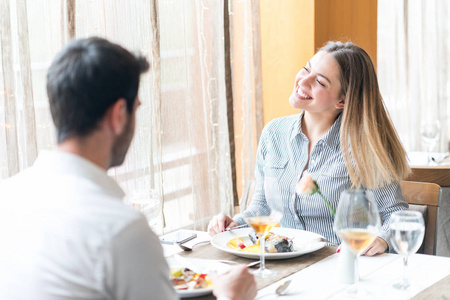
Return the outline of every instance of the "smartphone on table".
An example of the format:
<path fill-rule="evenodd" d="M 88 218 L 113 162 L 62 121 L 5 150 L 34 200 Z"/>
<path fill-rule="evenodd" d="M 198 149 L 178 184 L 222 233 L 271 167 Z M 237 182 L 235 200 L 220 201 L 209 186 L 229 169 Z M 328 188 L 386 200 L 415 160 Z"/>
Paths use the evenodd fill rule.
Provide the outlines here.
<path fill-rule="evenodd" d="M 197 237 L 197 234 L 192 232 L 188 230 L 180 230 L 175 232 L 167 234 L 162 237 L 160 237 L 160 242 L 164 244 L 182 244 L 191 240 Z"/>

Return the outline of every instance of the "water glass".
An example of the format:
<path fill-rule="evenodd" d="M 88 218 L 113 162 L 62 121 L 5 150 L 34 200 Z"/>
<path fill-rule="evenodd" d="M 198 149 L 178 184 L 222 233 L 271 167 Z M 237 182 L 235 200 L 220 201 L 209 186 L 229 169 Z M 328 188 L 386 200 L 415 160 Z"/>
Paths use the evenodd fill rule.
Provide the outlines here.
<path fill-rule="evenodd" d="M 135 209 L 141 212 L 146 218 L 150 227 L 154 228 L 158 222 L 158 218 L 160 214 L 162 205 L 161 198 L 159 192 L 153 189 L 147 189 L 138 189 L 132 190 L 131 195 L 129 198 L 129 204 Z"/>
<path fill-rule="evenodd" d="M 398 211 L 393 213 L 390 218 L 390 241 L 395 251 L 403 257 L 404 267 L 404 272 L 403 277 L 400 282 L 394 284 L 395 288 L 404 290 L 411 286 L 407 275 L 408 259 L 410 255 L 416 253 L 423 241 L 425 228 L 422 213 L 415 211 L 405 210 L 403 211 Z"/>

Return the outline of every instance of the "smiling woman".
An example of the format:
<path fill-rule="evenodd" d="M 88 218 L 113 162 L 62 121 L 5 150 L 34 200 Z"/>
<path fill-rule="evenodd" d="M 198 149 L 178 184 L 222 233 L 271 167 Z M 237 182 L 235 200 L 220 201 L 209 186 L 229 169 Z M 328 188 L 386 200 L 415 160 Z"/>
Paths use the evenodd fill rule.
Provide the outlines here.
<path fill-rule="evenodd" d="M 333 229 L 333 212 L 337 207 L 341 192 L 350 188 L 364 188 L 373 190 L 384 224 L 380 235 L 369 248 L 366 255 L 374 255 L 388 250 L 389 220 L 390 214 L 394 211 L 405 209 L 407 205 L 402 195 L 399 183 L 409 172 L 405 152 L 387 115 L 379 90 L 374 67 L 366 51 L 351 43 L 329 42 L 299 71 L 295 78 L 293 90 L 288 102 L 295 108 L 301 109 L 302 113 L 273 120 L 266 125 L 261 136 L 257 156 L 256 179 L 256 190 L 250 206 L 242 213 L 231 218 L 223 215 L 214 217 L 209 226 L 209 231 L 213 236 L 222 228 L 245 223 L 244 218 L 268 214 L 272 211 L 283 211 L 280 226 L 311 231 L 322 235 L 333 243 L 340 243 Z M 303 172 L 307 171 L 320 187 L 321 194 L 296 194 L 295 188 Z M 321 201 L 322 194 L 328 201 Z M 286 162 L 281 165 L 276 163 L 281 161 Z"/>

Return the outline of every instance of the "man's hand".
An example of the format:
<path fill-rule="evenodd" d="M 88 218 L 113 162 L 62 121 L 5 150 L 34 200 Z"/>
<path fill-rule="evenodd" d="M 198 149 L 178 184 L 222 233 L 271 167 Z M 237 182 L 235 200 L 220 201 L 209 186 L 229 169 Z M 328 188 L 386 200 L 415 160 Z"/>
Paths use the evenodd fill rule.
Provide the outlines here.
<path fill-rule="evenodd" d="M 223 213 L 220 213 L 212 218 L 212 219 L 209 223 L 208 228 L 208 232 L 210 236 L 213 236 L 224 231 L 226 229 L 225 228 L 237 226 L 239 224 L 238 223 L 234 221 L 234 220 Z"/>
<path fill-rule="evenodd" d="M 373 256 L 375 255 L 384 253 L 388 247 L 387 243 L 382 238 L 378 237 L 372 242 L 372 243 L 361 255 L 369 256 Z"/>
<path fill-rule="evenodd" d="M 221 297 L 227 297 L 233 300 L 247 300 L 254 299 L 257 293 L 256 282 L 253 275 L 248 272 L 248 268 L 244 265 L 237 265 L 239 266 L 234 266 L 227 272 L 223 274 L 211 273 L 210 276 L 214 284 L 213 294 L 218 298 Z"/>

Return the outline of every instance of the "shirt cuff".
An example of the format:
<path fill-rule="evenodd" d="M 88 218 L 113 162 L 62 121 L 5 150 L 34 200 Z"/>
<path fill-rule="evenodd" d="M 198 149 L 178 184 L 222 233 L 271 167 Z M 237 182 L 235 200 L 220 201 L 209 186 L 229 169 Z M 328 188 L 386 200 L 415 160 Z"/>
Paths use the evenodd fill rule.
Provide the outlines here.
<path fill-rule="evenodd" d="M 227 297 L 218 297 L 217 300 L 233 300 L 231 298 Z"/>
<path fill-rule="evenodd" d="M 240 225 L 242 225 L 246 223 L 244 219 L 244 217 L 242 213 L 238 214 L 233 217 L 233 220 L 239 224 Z"/>
<path fill-rule="evenodd" d="M 378 236 L 379 237 L 384 240 L 387 244 L 387 250 L 386 248 L 385 253 L 391 253 L 392 249 L 391 251 L 392 248 L 389 241 L 389 237 L 390 233 L 383 233 Z"/>

